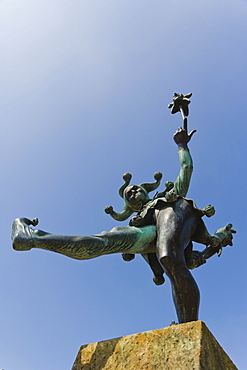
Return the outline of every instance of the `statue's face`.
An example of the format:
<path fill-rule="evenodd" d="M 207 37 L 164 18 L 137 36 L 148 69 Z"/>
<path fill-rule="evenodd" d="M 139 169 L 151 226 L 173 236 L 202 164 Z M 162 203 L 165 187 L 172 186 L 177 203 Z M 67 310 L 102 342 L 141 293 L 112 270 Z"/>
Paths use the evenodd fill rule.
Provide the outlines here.
<path fill-rule="evenodd" d="M 146 195 L 144 190 L 140 187 L 136 185 L 131 185 L 126 188 L 125 193 L 126 200 L 132 205 L 139 205 L 143 203 L 146 199 Z"/>

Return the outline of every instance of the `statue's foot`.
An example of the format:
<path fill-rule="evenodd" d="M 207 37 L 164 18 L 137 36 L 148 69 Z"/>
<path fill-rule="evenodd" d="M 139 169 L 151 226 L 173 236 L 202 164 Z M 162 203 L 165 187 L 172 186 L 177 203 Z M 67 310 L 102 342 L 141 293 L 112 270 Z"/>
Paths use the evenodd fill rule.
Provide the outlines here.
<path fill-rule="evenodd" d="M 13 249 L 19 251 L 27 251 L 32 249 L 33 245 L 32 240 L 26 240 L 24 241 L 22 237 L 16 236 L 17 237 L 13 238 Z"/>
<path fill-rule="evenodd" d="M 170 324 L 170 326 L 178 325 L 179 324 L 174 321 L 173 320 Z"/>
<path fill-rule="evenodd" d="M 38 219 L 28 220 L 30 219 L 24 218 L 18 218 L 13 222 L 12 229 L 12 235 L 13 247 L 15 250 L 22 251 L 26 251 L 32 249 L 33 245 L 32 229 L 30 229 L 29 225 L 31 225 L 36 226 L 38 223 Z"/>
<path fill-rule="evenodd" d="M 158 275 L 160 276 L 155 275 L 153 279 L 154 283 L 157 285 L 162 285 L 165 281 L 165 279 L 163 275 Z"/>

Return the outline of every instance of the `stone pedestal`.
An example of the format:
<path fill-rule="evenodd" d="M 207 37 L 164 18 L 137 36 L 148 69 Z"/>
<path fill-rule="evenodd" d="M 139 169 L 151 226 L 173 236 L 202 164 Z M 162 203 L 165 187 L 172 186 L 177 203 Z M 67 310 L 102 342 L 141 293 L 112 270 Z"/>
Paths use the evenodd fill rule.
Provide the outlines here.
<path fill-rule="evenodd" d="M 126 336 L 100 342 L 84 345 L 80 349 L 74 364 L 72 370 L 133 370 L 139 369 L 174 370 L 236 370 L 236 367 L 228 356 L 202 321 L 196 321 L 178 325 L 174 325 L 169 327 Z"/>

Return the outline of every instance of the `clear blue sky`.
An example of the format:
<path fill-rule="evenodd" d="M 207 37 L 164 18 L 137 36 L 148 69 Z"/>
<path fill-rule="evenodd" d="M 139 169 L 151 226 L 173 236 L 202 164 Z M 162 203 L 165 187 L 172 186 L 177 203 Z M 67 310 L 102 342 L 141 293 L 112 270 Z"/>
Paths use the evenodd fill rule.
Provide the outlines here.
<path fill-rule="evenodd" d="M 186 0 L 80 0 L 30 1 L 2 0 L 0 4 L 1 58 L 1 250 L 1 328 L 0 368 L 7 370 L 70 370 L 80 345 L 167 326 L 176 318 L 169 281 L 159 288 L 153 284 L 151 271 L 141 256 L 129 263 L 123 261 L 120 255 L 107 256 L 88 261 L 78 261 L 54 253 L 41 250 L 17 252 L 12 249 L 10 237 L 12 221 L 17 217 L 40 218 L 40 229 L 59 234 L 94 234 L 120 224 L 104 213 L 104 207 L 111 204 L 119 212 L 124 204 L 118 194 L 123 172 L 132 172 L 134 183 L 152 181 L 155 170 L 163 173 L 163 185 L 166 180 L 175 180 L 179 169 L 176 146 L 171 137 L 181 122 L 179 115 L 171 115 L 167 108 L 174 92 L 193 92 L 188 129 L 198 129 L 189 145 L 195 165 L 188 197 L 194 199 L 199 207 L 212 203 L 216 209 L 216 215 L 205 221 L 211 233 L 231 221 L 238 232 L 234 238 L 234 247 L 227 247 L 220 258 L 214 257 L 193 273 L 201 292 L 200 316 L 240 370 L 246 368 L 246 304 L 246 186 L 246 60 L 247 2 L 243 0 Z"/>

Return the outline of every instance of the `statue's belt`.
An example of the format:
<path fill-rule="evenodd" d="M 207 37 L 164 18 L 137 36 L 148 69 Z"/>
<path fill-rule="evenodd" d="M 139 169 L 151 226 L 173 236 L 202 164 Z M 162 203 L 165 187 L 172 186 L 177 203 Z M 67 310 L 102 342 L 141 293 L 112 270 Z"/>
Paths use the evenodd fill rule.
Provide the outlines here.
<path fill-rule="evenodd" d="M 193 200 L 184 198 L 180 196 L 178 196 L 176 201 L 171 202 L 167 201 L 165 197 L 163 197 L 152 200 L 146 204 L 144 208 L 138 212 L 138 214 L 133 217 L 130 221 L 130 225 L 137 226 L 143 226 L 146 224 L 151 224 L 155 223 L 154 219 L 152 223 L 153 214 L 154 210 L 158 210 L 162 209 L 165 205 L 171 205 L 175 203 L 180 199 L 184 199 L 186 201 L 197 211 L 198 211 L 198 216 L 201 217 L 203 216 L 203 212 L 198 208 Z M 144 221 L 146 220 L 147 222 Z"/>

